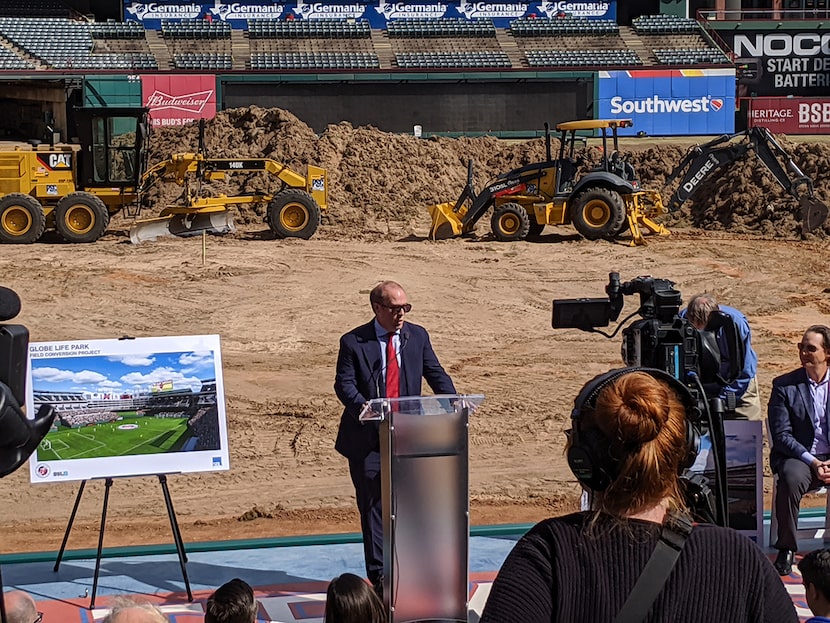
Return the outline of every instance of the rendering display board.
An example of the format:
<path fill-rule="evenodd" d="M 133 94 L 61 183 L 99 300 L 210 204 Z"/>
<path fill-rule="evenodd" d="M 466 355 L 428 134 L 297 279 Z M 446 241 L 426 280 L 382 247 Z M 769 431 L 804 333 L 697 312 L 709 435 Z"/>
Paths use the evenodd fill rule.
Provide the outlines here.
<path fill-rule="evenodd" d="M 40 404 L 51 404 L 58 413 L 53 426 L 30 459 L 30 478 L 33 483 L 189 472 L 229 470 L 229 459 L 219 335 L 192 336 L 30 343 L 29 350 L 27 413 L 35 413 Z"/>

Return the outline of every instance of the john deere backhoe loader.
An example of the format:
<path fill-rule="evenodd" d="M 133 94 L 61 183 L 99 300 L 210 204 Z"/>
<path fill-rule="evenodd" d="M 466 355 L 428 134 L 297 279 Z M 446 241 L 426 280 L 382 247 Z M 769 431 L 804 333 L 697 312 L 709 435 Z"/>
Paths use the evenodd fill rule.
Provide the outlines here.
<path fill-rule="evenodd" d="M 680 185 L 665 205 L 659 192 L 641 189 L 634 169 L 628 161 L 618 155 L 617 128 L 631 126 L 630 119 L 565 122 L 556 126 L 561 133 L 559 159 L 551 158 L 550 137 L 546 131 L 546 161 L 529 165 L 498 176 L 479 193 L 474 191 L 472 161 L 468 165 L 468 182 L 457 202 L 429 206 L 432 222 L 430 236 L 437 239 L 470 233 L 480 218 L 492 207 L 491 228 L 495 238 L 504 241 L 519 240 L 540 234 L 545 226 L 571 223 L 586 239 L 615 238 L 629 230 L 632 235 L 631 245 L 645 243 L 639 226 L 659 235 L 669 231 L 652 219 L 658 215 L 677 210 L 701 187 L 702 183 L 748 153 L 755 153 L 783 188 L 800 202 L 803 233 L 813 231 L 824 223 L 828 214 L 828 207 L 814 196 L 812 180 L 805 175 L 767 129 L 756 127 L 741 133 L 721 136 L 705 144 L 692 147 L 669 176 L 666 187 L 679 179 Z M 578 177 L 574 149 L 577 131 L 599 130 L 603 149 L 602 164 Z M 610 156 L 607 133 L 610 129 L 612 142 Z"/>
<path fill-rule="evenodd" d="M 152 239 L 163 234 L 186 236 L 204 232 L 225 233 L 234 227 L 228 206 L 241 203 L 266 203 L 269 226 L 278 237 L 309 238 L 315 233 L 327 204 L 327 178 L 325 169 L 309 165 L 306 177 L 271 159 L 227 159 L 206 157 L 202 138 L 204 126 L 200 124 L 199 150 L 195 153 L 172 154 L 165 160 L 149 168 L 147 160 L 147 110 L 132 108 L 91 108 L 73 110 L 78 144 L 34 145 L 18 143 L 0 143 L 0 243 L 32 243 L 39 239 L 47 228 L 54 228 L 67 242 L 93 242 L 103 235 L 112 214 L 132 208 L 138 214 L 148 190 L 157 182 L 173 182 L 184 187 L 181 204 L 164 207 L 159 217 L 134 223 L 130 233 L 134 243 Z M 251 193 L 239 196 L 201 197 L 199 191 L 202 183 L 224 179 L 227 173 L 261 171 L 273 174 L 280 183 L 279 191 L 271 193 Z"/>
<path fill-rule="evenodd" d="M 668 234 L 667 230 L 652 219 L 666 211 L 658 192 L 641 189 L 632 164 L 619 157 L 617 129 L 632 125 L 631 119 L 573 121 L 557 124 L 556 129 L 561 132 L 559 158 L 552 159 L 549 133 L 546 126 L 546 161 L 528 165 L 501 175 L 488 183 L 479 194 L 473 188 L 473 164 L 469 162 L 467 184 L 457 202 L 434 205 L 429 208 L 432 221 L 430 234 L 434 239 L 469 233 L 479 220 L 492 206 L 491 229 L 496 238 L 503 241 L 513 241 L 540 234 L 546 225 L 572 224 L 586 239 L 614 238 L 629 230 L 632 235 L 632 245 L 644 243 L 641 226 L 656 234 Z M 602 145 L 602 159 L 600 165 L 577 176 L 578 163 L 575 158 L 575 145 L 580 138 L 577 133 L 598 130 Z"/>

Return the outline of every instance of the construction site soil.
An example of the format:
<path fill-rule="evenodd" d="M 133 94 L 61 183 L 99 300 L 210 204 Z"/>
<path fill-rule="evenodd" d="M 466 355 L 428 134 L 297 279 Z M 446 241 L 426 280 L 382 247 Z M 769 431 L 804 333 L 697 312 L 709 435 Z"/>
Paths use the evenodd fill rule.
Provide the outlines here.
<path fill-rule="evenodd" d="M 609 271 L 618 271 L 624 280 L 646 274 L 675 281 L 685 299 L 705 289 L 748 314 L 760 362 L 758 376 L 764 402 L 773 377 L 798 365 L 794 344 L 808 324 L 830 324 L 830 288 L 827 283 L 828 226 L 802 237 L 797 205 L 751 154 L 711 181 L 681 210 L 660 219 L 673 230 L 671 236 L 648 236 L 648 246 L 629 247 L 626 240 L 586 242 L 570 226 L 550 227 L 534 242 L 502 243 L 493 240 L 486 216 L 473 236 L 436 242 L 428 240 L 429 204 L 455 200 L 466 179 L 467 159 L 474 158 L 477 187 L 497 174 L 546 157 L 543 139 L 505 142 L 492 137 L 419 139 L 341 123 L 318 135 L 294 116 L 282 110 L 253 108 L 224 111 L 206 125 L 208 154 L 219 157 L 271 157 L 304 174 L 307 163 L 328 168 L 330 204 L 318 233 L 310 240 L 276 240 L 262 219 L 264 205 L 240 208 L 235 233 L 220 237 L 163 239 L 135 246 L 128 242 L 129 215 L 117 215 L 104 238 L 90 245 L 65 245 L 48 236 L 39 244 L 0 247 L 3 284 L 19 292 L 24 308 L 16 321 L 30 328 L 32 342 L 174 335 L 220 334 L 221 338 L 231 464 L 229 472 L 170 475 L 170 490 L 186 542 L 360 530 L 345 459 L 332 449 L 342 408 L 332 390 L 339 335 L 371 318 L 367 292 L 382 278 L 402 282 L 414 307 L 410 319 L 429 328 L 436 351 L 462 393 L 484 393 L 487 398 L 470 423 L 471 522 L 475 524 L 529 522 L 577 508 L 578 489 L 562 455 L 573 397 L 587 378 L 620 365 L 620 338 L 550 327 L 552 298 L 603 297 Z M 79 483 L 31 484 L 25 467 L 0 480 L 2 552 L 58 549 Z M 172 542 L 160 486 L 153 477 L 118 479 L 111 489 L 105 546 Z M 638 138 L 623 141 L 644 186 L 671 195 L 664 181 L 689 147 L 689 140 Z M 814 184 L 820 200 L 830 198 L 830 148 L 823 142 L 777 137 Z M 92 480 L 86 488 L 69 548 L 96 545 L 104 483 Z M 197 146 L 196 126 L 156 132 L 151 163 Z M 230 181 L 203 186 L 202 194 L 277 190 L 275 179 L 264 174 L 241 174 Z M 153 190 L 156 209 L 175 199 L 181 188 L 166 186 Z M 628 297 L 622 318 L 637 309 L 636 297 Z"/>

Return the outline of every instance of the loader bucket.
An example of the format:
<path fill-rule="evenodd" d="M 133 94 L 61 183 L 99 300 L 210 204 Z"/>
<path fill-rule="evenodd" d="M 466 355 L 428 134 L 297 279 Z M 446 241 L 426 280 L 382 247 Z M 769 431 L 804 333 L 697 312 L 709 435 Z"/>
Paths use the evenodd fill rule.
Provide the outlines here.
<path fill-rule="evenodd" d="M 158 237 L 169 236 L 187 237 L 200 235 L 204 232 L 215 234 L 224 234 L 234 231 L 235 227 L 232 214 L 228 210 L 187 214 L 180 214 L 152 219 L 138 221 L 131 227 L 130 236 L 132 243 L 137 244 L 147 241 L 155 241 Z"/>
<path fill-rule="evenodd" d="M 432 239 L 437 240 L 450 238 L 462 234 L 462 223 L 457 213 L 454 211 L 455 203 L 442 203 L 434 205 L 428 207 L 432 222 L 429 235 Z"/>
<path fill-rule="evenodd" d="M 828 215 L 828 208 L 825 204 L 814 197 L 802 196 L 799 200 L 801 208 L 802 233 L 809 233 L 823 225 Z"/>

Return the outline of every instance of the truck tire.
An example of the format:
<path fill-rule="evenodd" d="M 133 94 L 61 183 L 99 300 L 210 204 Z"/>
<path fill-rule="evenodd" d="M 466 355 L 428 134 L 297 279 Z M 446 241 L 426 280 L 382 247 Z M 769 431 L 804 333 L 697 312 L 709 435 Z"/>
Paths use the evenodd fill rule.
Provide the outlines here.
<path fill-rule="evenodd" d="M 276 194 L 268 207 L 268 220 L 271 230 L 280 238 L 287 238 L 292 237 L 308 239 L 315 233 L 321 221 L 321 210 L 311 195 L 304 191 L 296 189 L 287 189 Z"/>
<path fill-rule="evenodd" d="M 21 193 L 11 193 L 0 198 L 0 243 L 27 244 L 37 241 L 42 235 L 45 230 L 46 220 L 42 206 L 34 197 Z"/>
<path fill-rule="evenodd" d="M 530 219 L 526 209 L 521 205 L 514 203 L 506 203 L 494 209 L 491 219 L 491 229 L 497 240 L 509 242 L 523 240 L 527 237 L 530 227 Z"/>
<path fill-rule="evenodd" d="M 596 240 L 602 238 L 614 238 L 621 229 L 626 219 L 624 203 L 620 195 L 615 191 L 600 187 L 586 189 L 575 198 L 571 210 L 571 220 L 576 230 L 585 238 L 589 240 Z"/>
<path fill-rule="evenodd" d="M 58 203 L 55 210 L 55 228 L 64 240 L 71 243 L 90 243 L 99 239 L 104 233 L 108 225 L 110 216 L 107 208 L 101 198 L 93 194 L 85 192 L 76 192 L 63 197 Z"/>

